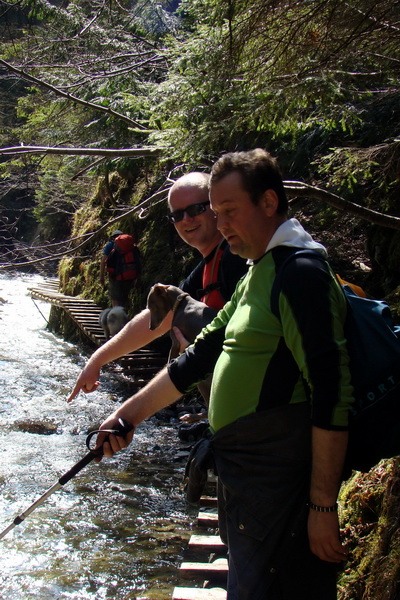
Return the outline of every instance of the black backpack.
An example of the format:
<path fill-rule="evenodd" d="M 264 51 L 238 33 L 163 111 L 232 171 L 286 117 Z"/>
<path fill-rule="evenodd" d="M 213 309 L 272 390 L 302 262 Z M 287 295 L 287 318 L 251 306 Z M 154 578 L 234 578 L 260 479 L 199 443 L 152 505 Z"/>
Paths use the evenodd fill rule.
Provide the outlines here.
<path fill-rule="evenodd" d="M 367 472 L 383 458 L 390 458 L 400 454 L 400 327 L 395 325 L 388 304 L 383 301 L 359 297 L 349 285 L 341 285 L 347 304 L 347 316 L 345 326 L 345 332 L 350 359 L 350 369 L 354 390 L 355 402 L 350 419 L 349 442 L 346 464 L 347 468 Z M 279 296 L 283 271 L 288 262 L 297 256 L 307 256 L 326 262 L 321 253 L 311 250 L 299 250 L 292 253 L 278 269 L 271 293 L 271 310 L 279 320 Z"/>

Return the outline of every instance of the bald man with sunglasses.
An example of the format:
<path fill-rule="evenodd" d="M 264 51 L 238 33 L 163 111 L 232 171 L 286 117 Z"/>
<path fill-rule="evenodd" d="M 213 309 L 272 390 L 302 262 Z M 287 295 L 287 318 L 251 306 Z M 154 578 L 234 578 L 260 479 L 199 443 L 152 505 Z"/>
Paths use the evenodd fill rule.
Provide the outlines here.
<path fill-rule="evenodd" d="M 227 243 L 217 229 L 215 215 L 210 209 L 209 192 L 209 174 L 194 172 L 183 176 L 176 181 L 171 188 L 168 195 L 169 219 L 182 239 L 190 246 L 197 249 L 203 258 L 180 287 L 194 298 L 202 301 L 218 310 L 230 299 L 238 281 L 247 270 L 246 261 L 238 256 L 231 253 Z M 160 326 L 155 330 L 149 330 L 149 312 L 147 308 L 138 314 L 115 336 L 98 349 L 90 358 L 81 372 L 67 401 L 71 401 L 82 391 L 86 393 L 94 391 L 99 385 L 100 370 L 105 365 L 131 352 L 143 347 L 170 330 L 173 316 L 170 311 Z"/>

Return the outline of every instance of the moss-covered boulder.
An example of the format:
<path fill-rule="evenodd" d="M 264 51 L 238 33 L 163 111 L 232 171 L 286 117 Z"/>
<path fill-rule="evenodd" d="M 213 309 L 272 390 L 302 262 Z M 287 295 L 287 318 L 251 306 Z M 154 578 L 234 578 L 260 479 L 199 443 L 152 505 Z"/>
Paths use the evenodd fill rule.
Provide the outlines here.
<path fill-rule="evenodd" d="M 400 458 L 384 461 L 368 473 L 355 473 L 342 487 L 340 496 L 342 535 L 349 553 L 349 558 L 340 577 L 340 600 L 397 600 L 400 596 Z"/>

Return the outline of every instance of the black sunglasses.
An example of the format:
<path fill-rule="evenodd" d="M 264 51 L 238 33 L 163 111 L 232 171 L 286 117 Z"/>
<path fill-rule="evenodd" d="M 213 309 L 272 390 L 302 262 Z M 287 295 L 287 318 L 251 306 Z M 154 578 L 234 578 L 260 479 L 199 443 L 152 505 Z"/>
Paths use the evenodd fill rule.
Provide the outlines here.
<path fill-rule="evenodd" d="M 183 209 L 179 209 L 170 213 L 168 216 L 169 221 L 174 224 L 180 222 L 184 218 L 184 214 L 187 213 L 190 217 L 194 217 L 206 211 L 207 206 L 210 204 L 210 200 L 205 202 L 197 203 L 190 205 Z"/>

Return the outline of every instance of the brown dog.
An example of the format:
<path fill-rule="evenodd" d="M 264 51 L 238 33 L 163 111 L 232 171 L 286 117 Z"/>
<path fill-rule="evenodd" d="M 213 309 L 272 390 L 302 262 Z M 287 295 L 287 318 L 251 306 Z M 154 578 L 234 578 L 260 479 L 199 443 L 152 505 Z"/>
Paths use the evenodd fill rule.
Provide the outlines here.
<path fill-rule="evenodd" d="M 190 295 L 184 292 L 178 287 L 170 285 L 156 284 L 151 289 L 148 295 L 147 302 L 147 307 L 150 312 L 150 322 L 149 326 L 151 330 L 156 329 L 161 323 L 171 309 L 173 313 L 172 327 L 178 327 L 186 339 L 191 343 L 204 326 L 211 322 L 217 311 L 203 303 L 193 299 Z M 171 334 L 172 344 L 169 356 L 169 361 L 179 355 L 180 345 L 171 328 L 170 336 Z"/>
<path fill-rule="evenodd" d="M 156 284 L 151 289 L 148 295 L 147 302 L 147 307 L 150 312 L 150 322 L 149 326 L 151 330 L 156 329 L 161 323 L 169 311 L 172 310 L 173 316 L 172 327 L 178 327 L 186 339 L 191 343 L 204 326 L 211 322 L 217 312 L 214 308 L 209 307 L 205 304 L 196 300 L 176 286 Z M 170 334 L 172 342 L 171 348 L 168 359 L 169 361 L 178 356 L 180 352 L 180 344 L 171 328 Z M 211 376 L 206 380 L 198 384 L 198 388 L 208 406 L 211 382 Z"/>

